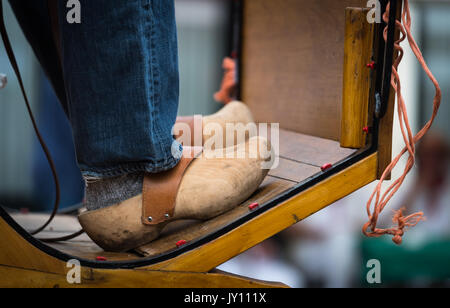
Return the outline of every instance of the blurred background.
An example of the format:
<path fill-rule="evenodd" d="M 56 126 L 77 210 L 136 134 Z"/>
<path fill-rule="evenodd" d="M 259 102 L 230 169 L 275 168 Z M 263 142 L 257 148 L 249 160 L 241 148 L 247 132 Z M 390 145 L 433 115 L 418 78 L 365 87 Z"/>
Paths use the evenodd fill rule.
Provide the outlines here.
<path fill-rule="evenodd" d="M 381 262 L 382 286 L 420 287 L 437 286 L 450 286 L 450 172 L 449 159 L 450 129 L 450 107 L 448 103 L 450 88 L 450 1 L 412 0 L 413 32 L 431 69 L 439 81 L 443 91 L 442 106 L 432 132 L 420 145 L 417 163 L 411 175 L 386 211 L 384 225 L 390 227 L 391 210 L 408 205 L 408 213 L 415 209 L 424 211 L 427 219 L 406 234 L 403 245 L 397 248 L 389 238 L 367 240 L 361 236 L 361 225 L 366 222 L 365 205 L 376 183 L 371 184 L 293 227 L 221 266 L 220 269 L 249 277 L 267 280 L 281 281 L 293 287 L 347 287 L 370 286 L 366 280 L 368 260 L 376 259 Z M 179 37 L 181 91 L 179 115 L 212 113 L 221 107 L 211 96 L 220 87 L 222 59 L 230 53 L 230 0 L 175 0 Z M 12 210 L 31 211 L 49 211 L 54 195 L 53 181 L 45 158 L 34 136 L 17 83 L 3 49 L 0 44 L 0 71 L 9 77 L 9 85 L 0 92 L 0 204 Z M 10 7 L 6 5 L 6 23 L 37 121 L 55 159 L 62 186 L 62 208 L 68 212 L 79 206 L 83 198 L 83 184 L 76 164 L 70 128 L 61 108 L 12 14 Z M 433 88 L 405 43 L 406 56 L 400 68 L 403 89 L 412 126 L 415 132 L 428 121 L 432 110 Z M 394 154 L 398 153 L 404 146 L 397 120 L 394 126 Z M 394 177 L 402 173 L 403 160 L 394 172 Z"/>

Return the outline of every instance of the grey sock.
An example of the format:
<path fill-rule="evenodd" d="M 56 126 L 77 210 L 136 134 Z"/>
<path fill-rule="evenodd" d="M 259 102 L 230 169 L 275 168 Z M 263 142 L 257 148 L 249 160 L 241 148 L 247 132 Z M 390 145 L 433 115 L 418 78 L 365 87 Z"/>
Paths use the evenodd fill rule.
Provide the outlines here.
<path fill-rule="evenodd" d="M 142 190 L 144 174 L 142 172 L 137 174 L 131 174 L 107 179 L 95 180 L 88 180 L 86 187 L 85 207 L 90 211 L 99 209 L 113 205 L 134 197 L 142 193 Z"/>

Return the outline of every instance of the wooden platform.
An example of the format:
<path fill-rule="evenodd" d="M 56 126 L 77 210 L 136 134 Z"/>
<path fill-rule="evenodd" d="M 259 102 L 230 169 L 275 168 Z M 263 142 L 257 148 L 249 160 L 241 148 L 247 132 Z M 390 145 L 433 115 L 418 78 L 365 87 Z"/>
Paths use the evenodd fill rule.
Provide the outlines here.
<path fill-rule="evenodd" d="M 211 220 L 203 222 L 193 221 L 182 221 L 172 223 L 160 238 L 152 243 L 129 253 L 112 253 L 106 252 L 96 245 L 85 235 L 68 242 L 50 244 L 50 246 L 60 251 L 75 257 L 94 261 L 98 256 L 104 257 L 109 261 L 129 261 L 146 257 L 154 257 L 177 249 L 176 244 L 179 240 L 194 241 L 222 228 L 249 213 L 248 205 L 255 202 L 263 204 L 296 185 L 321 172 L 321 166 L 327 163 L 335 163 L 344 159 L 355 151 L 341 148 L 338 142 L 281 130 L 280 135 L 280 162 L 278 168 L 274 169 L 251 198 L 233 210 Z M 60 237 L 77 231 L 81 228 L 76 218 L 72 216 L 58 216 L 52 223 L 40 236 L 41 238 L 50 237 Z M 12 217 L 27 230 L 33 230 L 45 221 L 48 215 L 32 214 L 19 214 Z"/>

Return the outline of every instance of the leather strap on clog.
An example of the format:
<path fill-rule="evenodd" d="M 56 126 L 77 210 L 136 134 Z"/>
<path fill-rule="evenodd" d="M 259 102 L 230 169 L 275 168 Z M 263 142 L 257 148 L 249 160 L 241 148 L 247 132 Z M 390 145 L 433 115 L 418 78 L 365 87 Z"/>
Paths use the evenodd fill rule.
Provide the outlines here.
<path fill-rule="evenodd" d="M 200 155 L 202 151 L 202 148 L 196 147 L 184 147 L 183 156 L 177 166 L 170 170 L 165 172 L 154 174 L 147 174 L 144 178 L 143 186 L 142 223 L 146 225 L 156 225 L 169 220 L 173 217 L 175 208 L 176 198 L 181 181 L 186 170 L 194 159 Z"/>

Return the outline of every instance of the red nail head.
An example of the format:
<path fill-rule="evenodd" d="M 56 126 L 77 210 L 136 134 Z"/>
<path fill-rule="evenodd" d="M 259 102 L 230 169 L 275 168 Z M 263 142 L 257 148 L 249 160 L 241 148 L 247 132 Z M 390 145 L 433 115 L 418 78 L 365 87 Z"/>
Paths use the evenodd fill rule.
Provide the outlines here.
<path fill-rule="evenodd" d="M 95 258 L 97 259 L 95 260 L 100 261 L 107 261 L 107 258 L 100 256 L 99 256 Z"/>
<path fill-rule="evenodd" d="M 253 203 L 249 205 L 249 209 L 252 210 L 253 210 L 259 207 L 259 203 Z"/>
<path fill-rule="evenodd" d="M 328 163 L 324 165 L 321 167 L 322 172 L 323 171 L 325 171 L 331 168 L 332 168 L 332 164 Z"/>
<path fill-rule="evenodd" d="M 363 131 L 368 134 L 369 132 L 370 134 L 370 127 L 367 126 L 363 128 Z"/>
<path fill-rule="evenodd" d="M 176 245 L 177 247 L 181 247 L 187 244 L 188 243 L 184 240 L 181 240 L 177 242 Z"/>
<path fill-rule="evenodd" d="M 371 62 L 366 65 L 366 66 L 371 69 L 375 69 L 376 65 L 374 61 Z"/>

